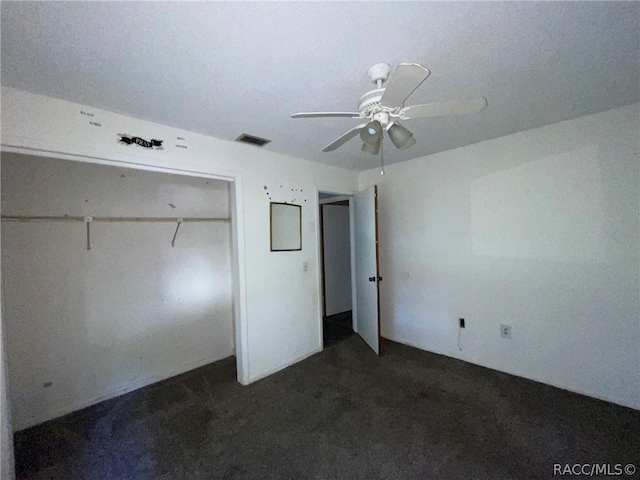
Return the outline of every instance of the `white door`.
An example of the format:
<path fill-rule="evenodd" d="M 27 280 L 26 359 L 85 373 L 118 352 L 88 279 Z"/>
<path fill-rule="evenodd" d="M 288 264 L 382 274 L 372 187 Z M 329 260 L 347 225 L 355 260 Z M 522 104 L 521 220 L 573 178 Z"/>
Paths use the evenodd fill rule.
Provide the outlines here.
<path fill-rule="evenodd" d="M 354 196 L 354 238 L 355 252 L 356 322 L 357 332 L 374 351 L 379 355 L 379 282 L 381 278 L 378 271 L 377 252 L 377 186 L 372 186 Z"/>

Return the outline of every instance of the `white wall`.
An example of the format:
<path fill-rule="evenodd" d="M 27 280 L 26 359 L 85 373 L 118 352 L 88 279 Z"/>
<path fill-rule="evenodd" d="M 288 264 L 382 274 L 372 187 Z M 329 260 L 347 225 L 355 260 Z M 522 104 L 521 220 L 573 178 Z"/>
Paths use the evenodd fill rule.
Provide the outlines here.
<path fill-rule="evenodd" d="M 640 263 L 639 187 L 640 173 L 640 104 L 636 104 L 389 166 L 381 178 L 377 168 L 362 174 L 361 185 L 379 183 L 380 259 L 382 276 L 382 336 L 404 343 L 635 408 L 640 408 Z M 458 317 L 466 317 L 466 329 L 461 332 L 462 352 L 457 347 Z M 512 340 L 500 339 L 499 324 L 512 325 Z"/>
<path fill-rule="evenodd" d="M 237 347 L 240 382 L 247 383 L 263 377 L 322 349 L 318 245 L 318 227 L 317 190 L 349 194 L 356 190 L 358 175 L 354 172 L 302 160 L 234 142 L 214 138 L 72 103 L 2 87 L 2 148 L 6 151 L 24 151 L 32 149 L 80 161 L 117 163 L 138 168 L 169 169 L 187 174 L 197 172 L 234 180 L 234 202 L 231 209 L 237 215 L 233 234 L 237 236 L 237 293 L 234 297 L 239 343 Z M 293 201 L 302 205 L 302 250 L 297 252 L 269 252 L 269 204 L 270 198 L 274 201 Z M 135 146 L 118 143 L 119 133 L 164 140 L 164 150 L 148 150 Z M 309 261 L 309 270 L 303 273 L 303 261 Z M 81 112 L 94 114 L 90 118 Z"/>
<path fill-rule="evenodd" d="M 323 236 L 326 315 L 332 315 L 352 310 L 352 303 L 350 231 L 349 205 L 325 205 L 323 207 Z"/>
<path fill-rule="evenodd" d="M 153 382 L 233 355 L 233 332 L 229 222 L 182 223 L 174 247 L 170 247 L 177 223 L 112 223 L 96 222 L 91 225 L 91 250 L 86 250 L 86 229 L 84 223 L 24 222 L 4 222 L 2 229 L 2 272 L 9 373 L 11 380 L 11 398 L 14 429 L 18 430 Z M 2 153 L 2 213 L 8 215 L 136 216 L 229 218 L 229 183 L 219 180 L 173 175 L 14 154 Z"/>

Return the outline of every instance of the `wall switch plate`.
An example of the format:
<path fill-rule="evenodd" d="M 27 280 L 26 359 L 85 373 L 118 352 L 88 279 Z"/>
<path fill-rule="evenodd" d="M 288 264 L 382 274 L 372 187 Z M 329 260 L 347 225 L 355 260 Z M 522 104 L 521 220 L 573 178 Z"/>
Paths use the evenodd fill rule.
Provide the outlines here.
<path fill-rule="evenodd" d="M 509 325 L 501 324 L 500 327 L 500 335 L 502 338 L 511 339 L 511 326 Z"/>

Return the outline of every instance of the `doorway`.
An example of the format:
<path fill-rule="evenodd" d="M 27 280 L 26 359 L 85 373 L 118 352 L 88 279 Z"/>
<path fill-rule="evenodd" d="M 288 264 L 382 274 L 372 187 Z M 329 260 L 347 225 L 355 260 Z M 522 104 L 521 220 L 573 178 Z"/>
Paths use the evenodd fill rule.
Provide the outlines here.
<path fill-rule="evenodd" d="M 240 353 L 236 339 L 233 252 L 234 235 L 231 222 L 233 182 L 208 177 L 190 176 L 2 152 L 3 212 L 3 301 L 9 377 L 12 385 L 13 425 L 16 431 L 218 360 Z"/>
<path fill-rule="evenodd" d="M 353 306 L 352 255 L 351 201 L 350 196 L 338 195 L 320 192 L 318 196 L 320 219 L 321 265 L 322 287 L 322 314 L 323 340 L 325 348 L 336 344 L 354 334 Z"/>
<path fill-rule="evenodd" d="M 319 325 L 322 332 L 325 347 L 339 342 L 355 333 L 378 355 L 380 354 L 380 283 L 383 279 L 380 273 L 378 258 L 378 190 L 376 185 L 372 185 L 354 194 L 338 194 L 318 190 L 318 238 L 320 294 Z"/>

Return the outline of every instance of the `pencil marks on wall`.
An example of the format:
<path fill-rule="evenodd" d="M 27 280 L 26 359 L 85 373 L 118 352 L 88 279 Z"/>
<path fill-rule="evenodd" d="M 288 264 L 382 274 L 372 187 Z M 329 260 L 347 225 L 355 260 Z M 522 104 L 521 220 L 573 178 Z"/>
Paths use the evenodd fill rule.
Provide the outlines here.
<path fill-rule="evenodd" d="M 267 185 L 263 185 L 263 189 L 268 199 L 283 203 L 294 204 L 301 204 L 307 202 L 307 199 L 302 188 L 298 188 L 281 185 L 272 189 Z"/>

